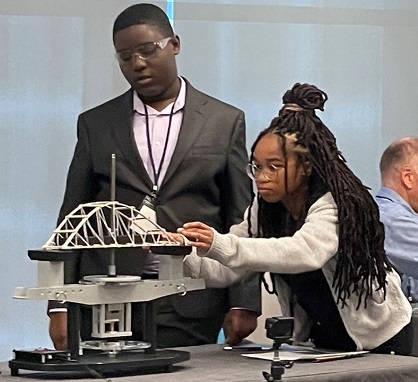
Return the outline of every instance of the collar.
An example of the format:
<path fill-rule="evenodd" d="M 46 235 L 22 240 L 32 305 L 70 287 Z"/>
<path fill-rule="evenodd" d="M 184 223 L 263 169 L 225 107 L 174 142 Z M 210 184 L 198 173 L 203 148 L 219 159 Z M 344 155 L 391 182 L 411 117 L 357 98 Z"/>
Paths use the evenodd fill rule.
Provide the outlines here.
<path fill-rule="evenodd" d="M 183 78 L 179 76 L 181 85 L 178 97 L 177 97 L 173 111 L 173 113 L 176 113 L 180 110 L 184 108 L 186 96 L 186 84 Z M 133 91 L 133 110 L 142 115 L 146 115 L 145 114 L 144 104 L 139 97 L 136 91 Z M 168 104 L 162 111 L 158 111 L 151 107 L 147 105 L 148 115 L 169 115 L 172 111 L 172 103 Z"/>
<path fill-rule="evenodd" d="M 410 213 L 418 216 L 418 215 L 412 208 L 406 200 L 404 199 L 397 193 L 392 189 L 387 187 L 382 186 L 379 190 L 376 195 L 376 198 L 381 199 L 385 199 L 402 206 L 404 208 L 410 212 Z"/>

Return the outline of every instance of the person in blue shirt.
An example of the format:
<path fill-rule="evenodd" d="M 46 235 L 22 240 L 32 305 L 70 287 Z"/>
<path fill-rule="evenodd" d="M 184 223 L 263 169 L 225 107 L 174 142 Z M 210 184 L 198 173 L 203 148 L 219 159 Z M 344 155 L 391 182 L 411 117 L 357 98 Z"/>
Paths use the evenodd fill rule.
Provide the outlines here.
<path fill-rule="evenodd" d="M 418 172 L 418 137 L 405 137 L 390 144 L 383 153 L 380 162 L 380 168 L 382 185 L 375 198 L 380 210 L 381 220 L 385 227 L 385 249 L 388 257 L 394 267 L 402 275 L 402 289 L 411 302 L 418 302 Z"/>

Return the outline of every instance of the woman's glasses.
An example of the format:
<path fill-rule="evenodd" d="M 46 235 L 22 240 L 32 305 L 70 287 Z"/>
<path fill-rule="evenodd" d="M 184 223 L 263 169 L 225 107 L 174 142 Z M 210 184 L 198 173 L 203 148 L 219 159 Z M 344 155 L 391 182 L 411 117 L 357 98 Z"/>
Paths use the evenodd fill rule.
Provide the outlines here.
<path fill-rule="evenodd" d="M 284 168 L 282 165 L 267 164 L 266 166 L 262 166 L 254 162 L 250 162 L 247 166 L 246 169 L 247 175 L 253 180 L 257 180 L 257 179 L 262 173 L 266 180 L 274 181 L 277 178 L 278 172 Z"/>

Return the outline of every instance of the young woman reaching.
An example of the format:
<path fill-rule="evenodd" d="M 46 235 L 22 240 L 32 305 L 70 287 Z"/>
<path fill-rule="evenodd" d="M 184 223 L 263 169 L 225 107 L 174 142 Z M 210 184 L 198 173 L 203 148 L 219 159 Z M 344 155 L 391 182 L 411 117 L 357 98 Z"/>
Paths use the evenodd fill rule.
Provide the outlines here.
<path fill-rule="evenodd" d="M 347 351 L 363 349 L 383 353 L 410 354 L 412 338 L 411 329 L 411 308 L 401 289 L 399 276 L 392 268 L 384 252 L 384 229 L 379 220 L 378 209 L 367 189 L 347 166 L 336 145 L 335 137 L 316 114 L 315 109 L 322 110 L 328 95 L 314 86 L 306 84 L 295 84 L 283 97 L 284 106 L 268 128 L 262 131 L 252 147 L 248 173 L 257 186 L 257 194 L 248 208 L 242 223 L 232 227 L 229 234 L 222 235 L 202 222 L 189 222 L 178 230 L 198 249 L 184 259 L 186 268 L 192 276 L 205 278 L 208 286 L 225 287 L 253 272 L 270 272 L 283 314 L 295 317 L 294 341 L 299 342 L 311 339 L 316 346 Z"/>

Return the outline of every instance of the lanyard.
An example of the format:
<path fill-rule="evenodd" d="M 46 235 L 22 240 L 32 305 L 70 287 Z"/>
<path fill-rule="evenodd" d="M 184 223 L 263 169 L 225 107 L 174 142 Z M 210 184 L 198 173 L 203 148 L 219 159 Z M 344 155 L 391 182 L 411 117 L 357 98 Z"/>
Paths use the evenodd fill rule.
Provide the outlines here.
<path fill-rule="evenodd" d="M 170 112 L 166 138 L 165 141 L 163 152 L 157 171 L 152 151 L 151 138 L 150 140 L 149 117 L 147 107 L 143 102 L 145 113 L 146 130 L 147 138 L 147 144 L 151 163 L 154 177 L 154 183 L 153 188 L 152 197 L 155 197 L 158 189 L 158 182 L 166 153 L 168 145 L 171 128 L 172 120 L 174 113 L 174 109 L 177 98 L 173 101 L 173 105 Z"/>

